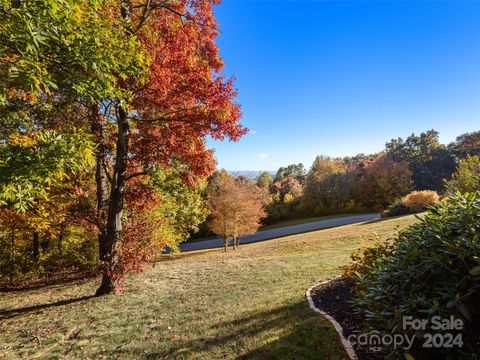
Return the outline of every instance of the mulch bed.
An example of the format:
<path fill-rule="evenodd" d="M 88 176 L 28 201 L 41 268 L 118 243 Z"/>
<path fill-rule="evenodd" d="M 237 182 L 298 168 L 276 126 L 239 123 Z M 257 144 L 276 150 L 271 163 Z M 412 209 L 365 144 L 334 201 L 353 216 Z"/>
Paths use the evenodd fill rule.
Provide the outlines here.
<path fill-rule="evenodd" d="M 352 308 L 349 303 L 354 293 L 354 280 L 346 277 L 339 277 L 327 283 L 315 287 L 311 292 L 312 299 L 316 307 L 332 316 L 343 328 L 343 334 L 347 339 L 349 335 L 362 329 L 360 317 L 353 314 Z M 381 354 L 372 352 L 367 348 L 363 348 L 353 343 L 354 348 L 359 360 L 378 360 L 383 359 Z"/>

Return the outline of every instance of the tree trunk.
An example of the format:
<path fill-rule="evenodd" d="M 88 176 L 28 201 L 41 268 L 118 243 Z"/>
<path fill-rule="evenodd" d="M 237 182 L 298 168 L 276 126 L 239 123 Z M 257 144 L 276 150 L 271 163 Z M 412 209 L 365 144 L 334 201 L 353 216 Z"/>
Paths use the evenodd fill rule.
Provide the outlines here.
<path fill-rule="evenodd" d="M 235 238 L 236 244 L 237 249 L 239 249 L 240 239 L 241 238 L 237 237 Z"/>
<path fill-rule="evenodd" d="M 49 247 L 49 237 L 47 236 L 42 237 L 42 239 L 44 240 L 40 241 L 40 246 L 42 250 L 43 255 L 44 254 L 48 251 Z"/>
<path fill-rule="evenodd" d="M 103 267 L 102 282 L 96 293 L 97 296 L 103 295 L 115 292 L 119 273 L 120 273 L 117 247 L 122 235 L 122 219 L 125 195 L 126 175 L 130 130 L 130 126 L 126 110 L 122 105 L 118 104 L 116 109 L 117 111 L 117 124 L 118 130 L 116 148 L 115 162 L 112 179 L 110 181 L 110 192 L 107 217 L 106 226 L 103 242 L 98 242 L 104 244 L 104 248 L 99 249 L 103 256 Z M 129 23 L 131 19 L 132 4 L 131 0 L 120 0 L 121 17 Z"/>
<path fill-rule="evenodd" d="M 11 235 L 11 250 L 10 269 L 10 284 L 13 284 L 15 268 L 15 228 L 12 228 Z"/>
<path fill-rule="evenodd" d="M 33 234 L 33 259 L 36 267 L 39 260 L 39 233 L 36 231 L 34 231 Z"/>
<path fill-rule="evenodd" d="M 118 124 L 118 131 L 116 149 L 116 158 L 112 183 L 108 213 L 106 230 L 104 259 L 102 281 L 101 286 L 97 289 L 96 296 L 115 292 L 117 276 L 119 270 L 119 265 L 117 249 L 118 243 L 121 239 L 122 227 L 122 218 L 125 194 L 126 172 L 128 157 L 128 148 L 129 142 L 130 126 L 125 109 L 118 104 L 118 116 L 117 120 Z"/>
<path fill-rule="evenodd" d="M 64 223 L 62 223 L 60 227 L 60 231 L 59 235 L 57 239 L 57 249 L 60 256 L 63 256 L 63 239 L 65 235 L 66 229 L 66 224 Z"/>
<path fill-rule="evenodd" d="M 224 238 L 224 252 L 227 252 L 227 248 L 228 240 L 227 238 Z"/>
<path fill-rule="evenodd" d="M 98 145 L 96 149 L 96 166 L 95 177 L 96 185 L 97 207 L 97 212 L 99 225 L 98 244 L 99 260 L 101 261 L 105 260 L 106 248 L 105 249 L 106 239 L 106 229 L 108 200 L 108 179 L 106 166 L 107 158 L 106 148 L 104 143 L 105 139 L 104 137 L 103 126 L 98 115 L 98 104 L 91 107 L 91 130 L 95 137 L 95 140 Z"/>

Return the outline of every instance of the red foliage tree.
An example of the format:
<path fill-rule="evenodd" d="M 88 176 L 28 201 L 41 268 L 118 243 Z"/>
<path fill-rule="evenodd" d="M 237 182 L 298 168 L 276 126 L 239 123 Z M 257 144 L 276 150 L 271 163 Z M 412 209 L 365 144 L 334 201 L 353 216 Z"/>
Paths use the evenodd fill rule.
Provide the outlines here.
<path fill-rule="evenodd" d="M 205 147 L 205 136 L 210 136 L 216 139 L 227 137 L 236 141 L 246 130 L 237 124 L 241 116 L 239 105 L 234 102 L 236 94 L 233 88 L 233 79 L 225 81 L 224 77 L 218 75 L 223 66 L 223 62 L 218 56 L 218 49 L 214 41 L 218 34 L 217 27 L 212 11 L 212 5 L 216 1 L 184 1 L 182 5 L 176 8 L 176 12 L 166 12 L 151 19 L 147 29 L 138 36 L 148 51 L 151 60 L 149 81 L 139 90 L 134 107 L 140 111 L 133 116 L 138 132 L 132 135 L 132 146 L 135 150 L 134 162 L 141 166 L 154 163 L 168 166 L 172 158 L 178 159 L 189 165 L 188 175 L 205 176 L 213 172 L 215 163 L 212 152 Z M 187 20 L 183 20 L 176 13 L 185 13 Z M 187 6 L 193 7 L 193 11 L 187 10 Z"/>
<path fill-rule="evenodd" d="M 214 170 L 215 162 L 212 151 L 206 148 L 205 140 L 207 136 L 218 139 L 238 140 L 247 130 L 238 123 L 241 117 L 240 107 L 234 100 L 237 94 L 233 88 L 233 78 L 227 81 L 219 74 L 223 66 L 215 40 L 218 35 L 217 25 L 213 12 L 213 6 L 219 2 L 215 0 L 206 1 L 186 0 L 173 4 L 164 1 L 140 3 L 124 0 L 121 7 L 121 15 L 141 42 L 150 59 L 148 80 L 141 87 L 132 78 L 122 82 L 125 87 L 135 92 L 135 98 L 129 106 L 115 102 L 109 116 L 115 120 L 107 123 L 95 115 L 92 127 L 100 144 L 97 156 L 97 182 L 98 208 L 105 225 L 101 230 L 100 243 L 103 272 L 102 284 L 97 291 L 98 296 L 115 291 L 120 275 L 139 261 L 138 251 L 126 251 L 125 243 L 132 249 L 132 238 L 128 239 L 122 225 L 124 208 L 139 201 L 147 212 L 150 192 L 149 187 L 136 182 L 137 177 L 147 175 L 154 166 L 168 167 L 173 159 L 184 164 L 183 176 L 188 183 L 195 184 L 197 178 L 207 176 Z M 137 241 L 147 241 L 137 234 L 145 234 L 138 228 L 149 226 L 144 222 L 138 221 L 136 233 Z M 116 128 L 108 131 L 113 138 L 106 137 L 106 131 L 113 123 Z M 112 164 L 105 164 L 110 158 L 114 159 Z M 142 253 L 141 259 L 148 257 Z"/>
<path fill-rule="evenodd" d="M 363 167 L 361 175 L 360 184 L 363 200 L 366 205 L 371 208 L 375 207 L 384 209 L 396 199 L 409 193 L 413 187 L 412 173 L 407 163 L 395 161 L 382 154 L 374 160 L 367 160 L 363 163 Z"/>

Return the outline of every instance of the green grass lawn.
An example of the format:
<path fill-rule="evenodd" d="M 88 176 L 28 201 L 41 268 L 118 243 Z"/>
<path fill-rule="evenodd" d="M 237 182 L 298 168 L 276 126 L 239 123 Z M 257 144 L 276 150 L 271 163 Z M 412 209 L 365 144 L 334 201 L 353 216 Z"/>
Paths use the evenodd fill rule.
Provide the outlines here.
<path fill-rule="evenodd" d="M 344 359 L 345 355 L 333 327 L 317 314 L 310 310 L 304 297 L 306 288 L 319 281 L 341 273 L 340 267 L 348 263 L 350 254 L 359 247 L 372 243 L 373 239 L 389 237 L 400 228 L 415 222 L 414 216 L 350 225 L 241 246 L 240 251 L 224 253 L 216 250 L 190 253 L 173 258 L 166 256 L 152 268 L 128 278 L 124 292 L 116 295 L 99 298 L 91 298 L 98 284 L 98 279 L 88 279 L 74 283 L 0 294 L 0 358 L 11 359 L 19 358 L 142 359 Z"/>

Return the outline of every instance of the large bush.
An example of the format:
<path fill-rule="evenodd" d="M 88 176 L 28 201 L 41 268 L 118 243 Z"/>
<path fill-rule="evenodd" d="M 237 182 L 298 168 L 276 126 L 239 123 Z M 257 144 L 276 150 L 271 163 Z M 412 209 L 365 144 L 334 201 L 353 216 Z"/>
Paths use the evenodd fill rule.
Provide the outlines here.
<path fill-rule="evenodd" d="M 382 213 L 383 217 L 396 216 L 414 213 L 423 211 L 427 210 L 429 206 L 433 206 L 439 201 L 440 197 L 436 191 L 428 190 L 421 191 L 414 191 L 405 196 L 401 198 L 396 199 L 393 203 L 389 205 L 387 210 Z"/>
<path fill-rule="evenodd" d="M 422 191 L 414 191 L 404 197 L 402 200 L 403 205 L 415 212 L 423 211 L 429 206 L 435 205 L 439 200 L 439 196 L 436 191 L 428 190 L 424 190 Z"/>
<path fill-rule="evenodd" d="M 413 211 L 405 205 L 402 200 L 403 199 L 397 199 L 389 206 L 387 211 L 386 216 L 397 216 L 402 215 L 409 214 Z"/>
<path fill-rule="evenodd" d="M 364 248 L 359 249 L 351 255 L 351 263 L 343 268 L 344 272 L 344 276 L 349 277 L 358 277 L 363 275 L 372 270 L 372 268 L 379 259 L 391 256 L 393 249 L 393 242 L 389 240 L 378 241 L 378 238 L 376 242 L 372 247 Z"/>
<path fill-rule="evenodd" d="M 358 313 L 365 317 L 365 328 L 391 334 L 416 334 L 412 329 L 402 330 L 402 316 L 412 316 L 419 319 L 431 319 L 434 315 L 449 319 L 451 315 L 465 322 L 462 332 L 464 347 L 429 349 L 422 348 L 423 334 L 419 332 L 410 353 L 418 359 L 451 359 L 470 358 L 474 354 L 480 353 L 480 269 L 480 202 L 478 194 L 458 195 L 438 204 L 423 218 L 393 239 L 394 247 L 391 253 L 369 262 L 367 267 L 357 267 L 357 278 L 355 306 Z M 386 349 L 394 359 L 395 349 Z M 431 333 L 443 332 L 430 330 Z"/>

